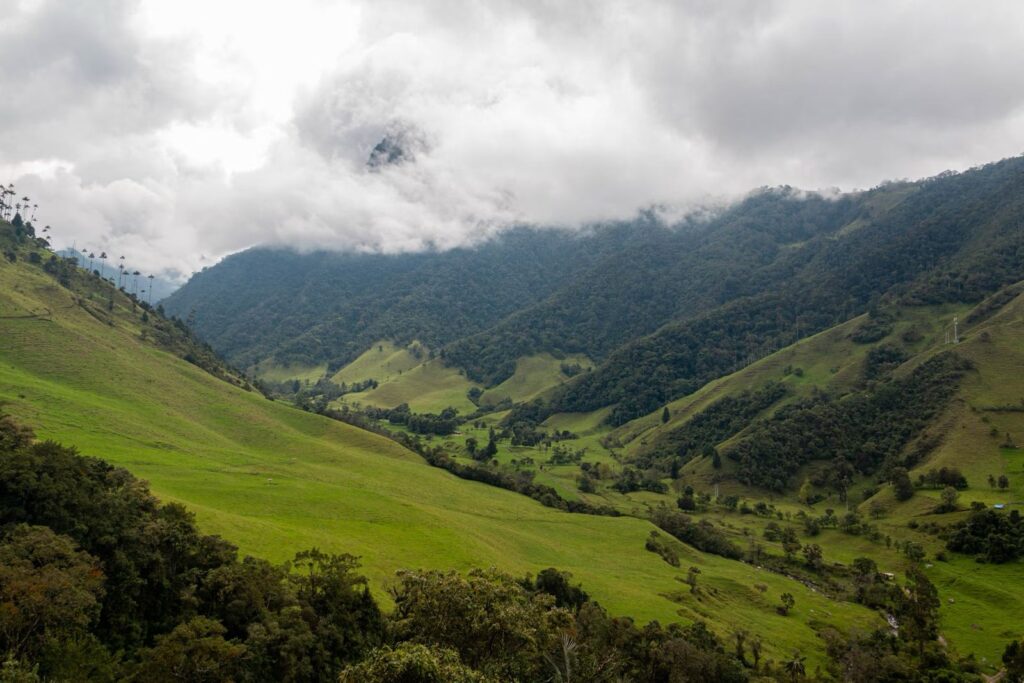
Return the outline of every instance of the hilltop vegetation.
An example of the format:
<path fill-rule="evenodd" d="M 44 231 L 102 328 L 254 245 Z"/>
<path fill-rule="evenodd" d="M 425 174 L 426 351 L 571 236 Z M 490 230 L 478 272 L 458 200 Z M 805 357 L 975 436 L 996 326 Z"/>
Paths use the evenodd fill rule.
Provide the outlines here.
<path fill-rule="evenodd" d="M 243 366 L 270 361 L 311 366 L 327 363 L 330 375 L 384 338 L 403 346 L 417 339 L 483 389 L 496 387 L 514 375 L 519 361 L 546 352 L 558 359 L 578 353 L 596 362 L 595 369 L 548 396 L 549 412 L 588 412 L 612 405 L 608 421 L 618 426 L 811 334 L 833 327 L 885 302 L 912 305 L 974 302 L 1019 279 L 1024 263 L 1024 158 L 1014 158 L 959 174 L 946 174 L 919 182 L 887 184 L 866 192 L 829 197 L 785 188 L 763 190 L 711 216 L 691 217 L 669 227 L 646 215 L 631 223 L 597 227 L 577 237 L 557 231 L 517 231 L 474 250 L 392 257 L 361 255 L 300 255 L 260 249 L 238 255 L 202 273 L 167 301 L 168 309 L 183 317 L 194 308 L 197 330 L 220 351 Z"/>
<path fill-rule="evenodd" d="M 360 555 L 382 629 L 356 654 L 332 659 L 327 668 L 358 681 L 415 666 L 455 680 L 553 678 L 562 634 L 579 639 L 571 666 L 585 672 L 591 647 L 613 647 L 588 629 L 619 629 L 614 615 L 685 626 L 625 628 L 611 671 L 645 680 L 698 665 L 701 675 L 731 679 L 814 676 L 850 680 L 975 680 L 976 672 L 996 673 L 1004 647 L 1011 675 L 1020 651 L 1024 534 L 1020 511 L 1024 487 L 1024 336 L 1024 159 L 1014 159 L 971 171 L 831 198 L 784 189 L 762 191 L 718 214 L 669 228 L 646 216 L 636 225 L 604 226 L 581 236 L 523 230 L 477 250 L 395 257 L 278 254 L 263 250 L 234 257 L 231 285 L 213 267 L 179 296 L 212 295 L 210 310 L 187 318 L 228 345 L 258 383 L 227 367 L 178 319 L 171 320 L 47 251 L 23 231 L 7 238 L 12 254 L 0 269 L 0 320 L 9 344 L 0 350 L 0 396 L 19 421 L 147 478 L 160 498 L 193 508 L 202 527 L 273 563 L 307 548 Z M 536 630 L 525 636 L 506 621 L 497 633 L 542 644 L 520 656 L 481 656 L 471 633 L 439 638 L 406 628 L 406 599 L 448 608 L 435 591 L 492 596 Z M 264 282 L 270 332 L 220 298 L 232 287 L 244 288 L 253 262 L 272 272 L 313 263 L 324 288 L 295 273 L 280 274 L 306 293 L 296 299 Z M 202 631 L 227 652 L 250 650 L 244 630 Z M 510 578 L 549 567 L 572 572 L 574 589 L 553 569 L 556 588 Z M 174 616 L 142 630 L 188 639 L 187 620 Z M 128 655 L 140 667 L 154 641 L 143 635 Z M 631 648 L 685 653 L 656 664 Z M 222 614 L 188 608 L 174 614 L 222 620 Z M 510 258 L 537 256 L 518 275 Z M 277 566 L 274 581 L 288 585 L 288 569 Z"/>
<path fill-rule="evenodd" d="M 817 633 L 831 625 L 842 631 L 854 624 L 870 629 L 881 623 L 875 614 L 855 604 L 834 602 L 782 574 L 766 574 L 743 562 L 706 554 L 669 539 L 684 567 L 699 566 L 707 593 L 698 598 L 678 589 L 685 570 L 673 567 L 643 548 L 654 526 L 643 519 L 572 514 L 545 507 L 516 493 L 456 478 L 389 440 L 288 406 L 222 380 L 154 345 L 145 325 L 165 324 L 158 314 L 124 304 L 109 311 L 112 326 L 74 302 L 77 295 L 40 267 L 21 257 L 0 264 L 0 306 L 6 311 L 51 310 L 50 319 L 18 318 L 0 320 L 5 342 L 0 348 L 0 395 L 6 412 L 35 429 L 40 438 L 59 440 L 144 478 L 162 501 L 188 505 L 205 533 L 220 534 L 244 552 L 278 564 L 313 546 L 325 553 L 359 555 L 373 595 L 387 611 L 397 569 L 441 570 L 496 566 L 516 577 L 554 566 L 569 572 L 610 614 L 684 625 L 708 618 L 710 608 L 723 614 L 708 625 L 717 638 L 728 639 L 736 628 L 758 633 L 785 631 L 786 636 L 764 642 L 762 657 L 779 661 L 799 648 L 810 662 L 826 662 Z M 796 597 L 798 607 L 786 616 L 777 613 L 774 604 L 784 592 Z"/>

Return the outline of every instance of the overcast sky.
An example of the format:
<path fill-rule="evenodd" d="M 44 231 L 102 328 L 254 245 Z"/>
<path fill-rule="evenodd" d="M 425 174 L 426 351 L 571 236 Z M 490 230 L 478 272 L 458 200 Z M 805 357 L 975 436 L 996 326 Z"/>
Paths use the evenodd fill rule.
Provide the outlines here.
<path fill-rule="evenodd" d="M 53 225 L 56 241 L 126 255 L 130 263 L 151 271 L 186 274 L 253 243 L 394 251 L 468 244 L 516 222 L 569 226 L 629 216 L 655 205 L 670 214 L 764 185 L 791 184 L 807 189 L 870 187 L 885 179 L 925 176 L 1024 153 L 1024 2 L 921 2 L 623 1 L 292 0 L 274 3 L 243 0 L 0 0 L 0 181 L 11 182 L 40 205 L 39 222 Z M 373 171 L 365 164 L 373 147 L 388 133 L 403 137 L 411 160 Z"/>

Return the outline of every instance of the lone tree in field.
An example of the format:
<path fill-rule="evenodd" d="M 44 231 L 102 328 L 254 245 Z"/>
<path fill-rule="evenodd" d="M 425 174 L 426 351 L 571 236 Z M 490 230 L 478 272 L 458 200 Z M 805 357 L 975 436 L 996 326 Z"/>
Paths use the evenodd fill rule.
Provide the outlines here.
<path fill-rule="evenodd" d="M 902 501 L 909 500 L 914 494 L 914 488 L 906 469 L 901 467 L 895 467 L 892 472 L 892 482 L 894 489 L 894 494 L 897 500 Z"/>
<path fill-rule="evenodd" d="M 998 486 L 1000 490 L 1006 490 L 1009 486 L 1009 481 L 1007 476 L 1004 474 L 998 478 Z"/>
<path fill-rule="evenodd" d="M 957 503 L 959 496 L 959 494 L 955 488 L 951 486 L 947 486 L 943 490 L 940 495 L 941 502 L 936 511 L 939 512 L 955 512 L 957 509 Z"/>
<path fill-rule="evenodd" d="M 670 420 L 671 416 L 668 406 L 664 406 L 661 416 L 661 422 L 664 424 Z"/>
<path fill-rule="evenodd" d="M 783 616 L 787 616 L 795 605 L 795 598 L 789 592 L 781 594 L 780 599 L 782 604 L 776 608 L 778 613 Z"/>

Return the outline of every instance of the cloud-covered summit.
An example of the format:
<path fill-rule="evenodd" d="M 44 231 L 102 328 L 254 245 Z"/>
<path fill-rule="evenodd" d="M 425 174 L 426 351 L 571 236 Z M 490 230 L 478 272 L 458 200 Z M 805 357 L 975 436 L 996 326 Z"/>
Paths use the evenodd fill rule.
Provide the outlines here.
<path fill-rule="evenodd" d="M 60 241 L 126 254 L 143 268 L 186 273 L 230 252 L 258 243 L 364 250 L 397 251 L 467 245 L 517 222 L 570 225 L 630 216 L 650 205 L 679 208 L 763 185 L 862 188 L 886 178 L 923 176 L 1024 152 L 1024 10 L 1019 3 L 901 2 L 597 2 L 338 2 L 248 3 L 225 0 L 99 0 L 85 4 L 52 0 L 0 0 L 0 180 L 31 196 Z M 380 146 L 401 140 L 401 163 L 366 163 Z"/>

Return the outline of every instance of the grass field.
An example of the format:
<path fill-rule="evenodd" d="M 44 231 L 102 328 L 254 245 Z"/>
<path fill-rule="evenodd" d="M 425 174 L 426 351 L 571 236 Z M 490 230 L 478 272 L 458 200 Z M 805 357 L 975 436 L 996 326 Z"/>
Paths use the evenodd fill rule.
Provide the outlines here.
<path fill-rule="evenodd" d="M 423 360 L 412 353 L 412 348 L 422 348 L 418 344 L 401 347 L 387 340 L 380 340 L 352 362 L 337 372 L 331 379 L 338 384 L 352 384 L 372 379 L 382 383 L 397 380 L 405 372 L 420 364 Z M 421 358 L 424 351 L 420 350 Z"/>
<path fill-rule="evenodd" d="M 1024 447 L 1024 298 L 1018 297 L 991 319 L 963 331 L 962 341 L 954 350 L 974 363 L 974 370 L 965 377 L 955 400 L 927 429 L 943 437 L 939 448 L 911 473 L 912 480 L 929 468 L 948 466 L 960 468 L 971 484 L 960 496 L 962 510 L 973 500 L 1024 510 L 1024 448 L 1000 448 L 1008 433 Z M 732 375 L 716 380 L 692 395 L 670 404 L 671 421 L 662 426 L 660 409 L 611 432 L 610 437 L 625 445 L 626 455 L 640 451 L 660 433 L 680 425 L 719 398 L 763 385 L 767 380 L 781 380 L 792 387 L 789 402 L 815 386 L 835 389 L 850 388 L 859 376 L 867 346 L 853 343 L 848 336 L 862 320 L 856 319 L 780 351 Z M 1024 584 L 1024 562 L 1018 561 L 1000 565 L 978 564 L 972 558 L 948 554 L 948 561 L 929 561 L 926 571 L 938 587 L 944 602 L 941 611 L 943 637 L 962 654 L 974 652 L 989 665 L 996 663 L 1007 641 L 1024 633 L 1024 599 L 1018 587 Z M 930 558 L 945 548 L 942 540 L 907 528 L 911 522 L 950 524 L 967 513 L 934 514 L 939 491 L 921 490 L 907 503 L 897 503 L 887 487 L 863 503 L 860 494 L 872 481 L 864 479 L 851 489 L 851 498 L 865 515 L 872 500 L 883 503 L 887 514 L 877 522 L 884 533 L 895 539 L 913 540 L 924 545 Z M 904 373 L 931 354 L 954 347 L 945 345 L 945 327 L 955 314 L 963 320 L 970 307 L 948 306 L 903 309 L 888 340 L 893 341 L 912 328 L 922 337 L 908 347 L 919 355 L 908 363 Z M 714 471 L 704 457 L 685 466 L 682 481 L 705 493 L 715 487 L 722 494 L 735 494 L 748 501 L 767 500 L 783 511 L 808 510 L 793 497 L 774 495 L 739 485 L 727 477 L 735 465 L 724 457 L 722 470 Z M 826 560 L 847 563 L 860 556 L 870 556 L 891 572 L 906 568 L 906 558 L 887 546 L 831 530 L 812 540 L 822 546 Z M 737 527 L 737 538 L 760 537 L 767 519 L 715 510 L 702 516 Z M 1008 476 L 1011 485 L 1005 491 L 989 486 L 988 477 Z M 816 515 L 829 506 L 842 511 L 847 506 L 832 497 L 816 506 Z M 659 497 L 645 493 L 626 496 L 638 504 L 659 502 Z M 791 368 L 801 368 L 799 376 Z"/>
<path fill-rule="evenodd" d="M 522 358 L 517 361 L 514 374 L 503 382 L 485 391 L 481 397 L 481 404 L 494 405 L 507 398 L 516 403 L 531 401 L 568 379 L 561 369 L 563 364 L 578 365 L 583 368 L 590 368 L 594 364 L 584 355 L 571 355 L 559 360 L 547 352 Z"/>
<path fill-rule="evenodd" d="M 296 365 L 283 365 L 268 361 L 264 361 L 254 368 L 254 372 L 258 378 L 276 382 L 284 382 L 298 379 L 301 382 L 315 383 L 325 375 L 327 368 L 326 364 L 312 366 Z"/>
<path fill-rule="evenodd" d="M 375 388 L 362 392 L 347 394 L 340 400 L 345 403 L 367 405 L 384 408 L 392 408 L 407 402 L 414 413 L 438 413 L 448 407 L 453 407 L 463 414 L 471 413 L 477 408 L 466 395 L 474 385 L 457 369 L 448 367 L 439 359 L 426 361 L 392 377 Z"/>
<path fill-rule="evenodd" d="M 875 623 L 876 616 L 856 606 L 831 602 L 791 580 L 680 546 L 684 570 L 674 569 L 642 547 L 652 525 L 639 519 L 586 516 L 554 511 L 517 494 L 458 479 L 423 463 L 419 457 L 376 435 L 294 409 L 231 386 L 174 357 L 149 346 L 137 336 L 142 324 L 121 310 L 122 323 L 111 329 L 76 306 L 70 294 L 33 267 L 0 265 L 0 310 L 11 312 L 50 307 L 53 321 L 0 320 L 0 397 L 5 411 L 35 428 L 40 438 L 53 438 L 127 468 L 148 481 L 162 499 L 181 501 L 194 510 L 203 529 L 232 539 L 243 551 L 281 561 L 306 546 L 360 554 L 377 595 L 386 599 L 384 589 L 396 569 L 404 567 L 459 568 L 494 565 L 519 574 L 553 565 L 569 571 L 609 610 L 645 621 L 708 618 L 723 635 L 735 627 L 765 634 L 766 652 L 779 657 L 799 648 L 811 654 L 811 661 L 821 661 L 815 628 L 828 621 L 841 626 Z M 698 600 L 679 582 L 689 564 L 700 566 L 706 591 Z M 796 613 L 786 618 L 775 613 L 774 605 L 783 591 L 797 596 Z M 754 583 L 767 585 L 766 594 L 754 589 Z"/>

